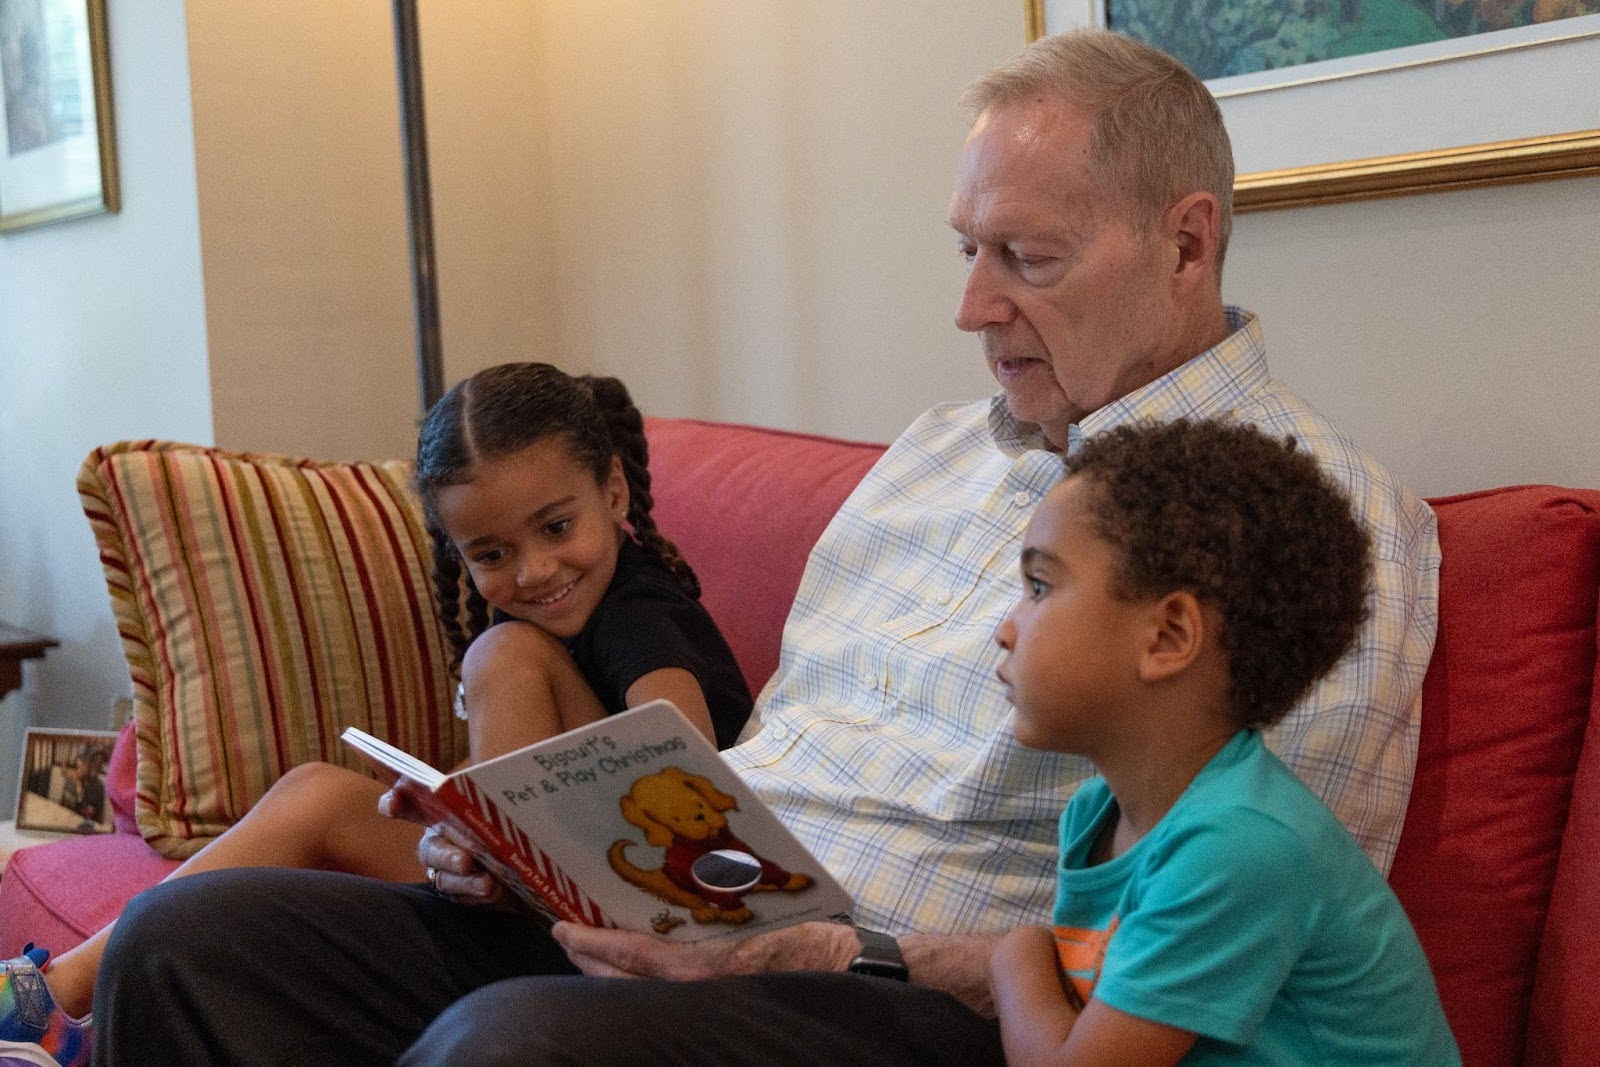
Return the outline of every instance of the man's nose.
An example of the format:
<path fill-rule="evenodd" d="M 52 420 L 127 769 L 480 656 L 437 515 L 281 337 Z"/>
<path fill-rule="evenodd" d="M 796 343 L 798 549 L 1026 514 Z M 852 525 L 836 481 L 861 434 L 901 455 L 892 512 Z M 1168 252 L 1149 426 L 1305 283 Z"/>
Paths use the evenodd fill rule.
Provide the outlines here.
<path fill-rule="evenodd" d="M 1004 292 L 1002 266 L 994 253 L 981 249 L 973 255 L 955 322 L 958 328 L 968 332 L 974 332 L 994 324 L 1009 321 L 1015 313 L 1015 307 Z"/>

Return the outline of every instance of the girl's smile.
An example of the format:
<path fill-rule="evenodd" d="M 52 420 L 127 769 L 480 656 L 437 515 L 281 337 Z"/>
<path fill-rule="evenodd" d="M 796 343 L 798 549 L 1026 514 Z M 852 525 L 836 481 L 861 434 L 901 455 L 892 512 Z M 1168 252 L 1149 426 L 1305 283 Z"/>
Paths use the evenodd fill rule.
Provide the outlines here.
<path fill-rule="evenodd" d="M 620 463 L 615 458 L 603 483 L 573 459 L 566 440 L 560 436 L 540 440 L 510 455 L 479 461 L 469 482 L 442 487 L 437 494 L 438 516 L 478 589 L 490 604 L 516 619 L 532 623 L 557 637 L 571 638 L 580 632 L 605 594 L 613 576 L 628 503 L 628 491 Z"/>

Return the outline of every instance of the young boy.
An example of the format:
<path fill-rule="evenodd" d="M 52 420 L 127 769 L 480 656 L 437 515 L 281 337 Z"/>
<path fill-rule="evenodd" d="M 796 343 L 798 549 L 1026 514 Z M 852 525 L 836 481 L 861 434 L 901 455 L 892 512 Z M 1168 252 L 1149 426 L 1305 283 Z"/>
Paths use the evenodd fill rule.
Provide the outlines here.
<path fill-rule="evenodd" d="M 1421 946 L 1386 882 L 1335 818 L 1262 743 L 1260 730 L 1275 723 L 1344 654 L 1363 619 L 1370 550 L 1346 500 L 1306 453 L 1251 429 L 1212 422 L 1181 422 L 1116 429 L 1087 443 L 1067 464 L 1068 477 L 1041 502 L 1026 532 L 1021 560 L 1024 596 L 997 633 L 1017 738 L 1027 746 L 1086 755 L 1102 775 L 1083 784 L 1063 813 L 1054 928 L 1020 928 L 1002 941 L 991 961 L 991 979 L 1008 1063 L 1460 1064 Z"/>

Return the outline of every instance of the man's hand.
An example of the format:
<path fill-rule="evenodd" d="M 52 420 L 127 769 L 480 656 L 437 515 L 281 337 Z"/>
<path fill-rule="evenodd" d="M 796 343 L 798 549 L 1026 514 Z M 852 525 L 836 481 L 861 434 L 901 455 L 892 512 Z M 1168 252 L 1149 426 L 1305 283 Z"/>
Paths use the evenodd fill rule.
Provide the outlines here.
<path fill-rule="evenodd" d="M 651 977 L 688 981 L 733 975 L 785 971 L 843 971 L 859 948 L 853 929 L 836 923 L 807 923 L 737 941 L 719 940 L 674 945 L 639 933 L 590 927 L 564 921 L 553 926 L 552 933 L 578 967 L 587 975 L 606 977 Z"/>
<path fill-rule="evenodd" d="M 418 842 L 417 859 L 429 873 L 429 880 L 439 894 L 459 904 L 474 906 L 496 905 L 508 902 L 509 898 L 503 885 L 451 836 L 448 827 L 431 825 Z M 382 815 L 428 825 L 427 817 L 410 797 L 406 783 L 402 779 L 379 798 L 378 809 Z"/>

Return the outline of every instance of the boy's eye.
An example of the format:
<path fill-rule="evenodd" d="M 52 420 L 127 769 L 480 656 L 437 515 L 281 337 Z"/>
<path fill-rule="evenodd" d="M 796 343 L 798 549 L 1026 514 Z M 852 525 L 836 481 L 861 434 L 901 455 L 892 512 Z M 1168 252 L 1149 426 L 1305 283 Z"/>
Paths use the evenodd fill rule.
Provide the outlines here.
<path fill-rule="evenodd" d="M 1028 594 L 1031 599 L 1038 599 L 1043 595 L 1047 588 L 1044 582 L 1035 577 L 1025 576 L 1024 583 Z"/>

